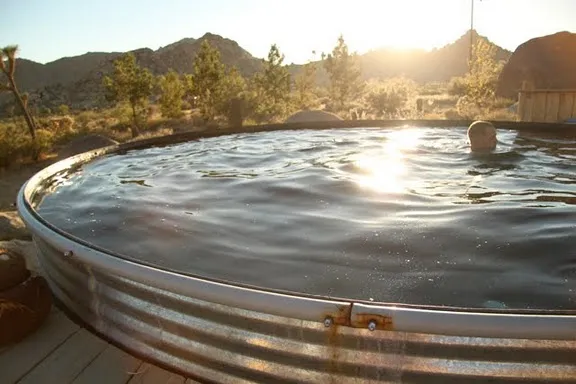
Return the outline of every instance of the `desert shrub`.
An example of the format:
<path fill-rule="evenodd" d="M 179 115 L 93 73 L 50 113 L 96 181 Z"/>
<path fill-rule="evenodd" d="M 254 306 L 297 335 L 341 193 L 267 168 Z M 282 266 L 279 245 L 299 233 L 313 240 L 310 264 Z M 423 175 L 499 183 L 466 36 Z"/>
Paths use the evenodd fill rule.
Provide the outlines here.
<path fill-rule="evenodd" d="M 64 116 L 60 117 L 54 117 L 43 119 L 39 121 L 39 127 L 51 133 L 53 143 L 57 144 L 66 142 L 73 138 L 77 133 L 74 127 L 76 121 L 70 116 Z"/>
<path fill-rule="evenodd" d="M 479 118 L 482 114 L 483 110 L 476 102 L 471 100 L 468 96 L 462 96 L 458 101 L 456 107 L 457 112 L 462 118 L 471 120 Z"/>
<path fill-rule="evenodd" d="M 0 125 L 0 167 L 4 167 L 9 165 L 23 156 L 25 152 L 29 154 L 31 142 L 24 127 L 23 126 L 10 123 L 5 123 Z"/>
<path fill-rule="evenodd" d="M 0 167 L 4 167 L 22 160 L 32 158 L 40 158 L 48 153 L 52 150 L 54 134 L 46 129 L 36 129 L 36 142 L 33 142 L 28 133 L 27 128 L 22 124 L 4 123 L 0 125 Z"/>
<path fill-rule="evenodd" d="M 56 108 L 56 112 L 60 115 L 67 115 L 70 113 L 70 109 L 68 105 L 64 104 L 62 104 Z"/>
<path fill-rule="evenodd" d="M 33 143 L 33 148 L 36 154 L 37 154 L 41 157 L 51 151 L 53 147 L 54 141 L 54 134 L 50 131 L 46 129 L 37 129 L 36 134 L 36 140 L 34 144 Z"/>
<path fill-rule="evenodd" d="M 90 122 L 96 120 L 99 116 L 97 112 L 93 111 L 83 111 L 75 116 L 75 121 L 77 125 L 81 127 L 85 126 Z"/>
<path fill-rule="evenodd" d="M 412 108 L 406 104 L 415 94 L 417 87 L 415 82 L 406 78 L 400 77 L 378 82 L 372 82 L 369 86 L 369 90 L 365 97 L 368 105 L 374 115 L 379 118 L 384 117 L 391 118 L 405 116 Z"/>
<path fill-rule="evenodd" d="M 450 95 L 457 96 L 464 96 L 467 92 L 468 88 L 468 84 L 465 78 L 463 77 L 453 77 L 450 81 L 448 85 L 448 89 L 447 90 Z"/>
<path fill-rule="evenodd" d="M 447 90 L 447 85 L 446 83 L 438 82 L 429 82 L 420 86 L 418 92 L 420 96 L 430 96 L 443 95 Z"/>
<path fill-rule="evenodd" d="M 39 107 L 38 111 L 40 116 L 50 116 L 52 113 L 51 109 L 47 107 Z"/>

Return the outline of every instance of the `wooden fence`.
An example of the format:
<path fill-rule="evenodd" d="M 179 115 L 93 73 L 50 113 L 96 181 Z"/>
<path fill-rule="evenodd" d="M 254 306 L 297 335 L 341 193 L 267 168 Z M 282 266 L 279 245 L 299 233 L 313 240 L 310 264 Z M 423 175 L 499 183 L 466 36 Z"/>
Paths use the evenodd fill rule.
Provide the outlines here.
<path fill-rule="evenodd" d="M 551 123 L 564 122 L 571 118 L 576 118 L 576 89 L 554 90 L 536 89 L 532 89 L 525 83 L 519 93 L 518 112 L 518 120 L 528 122 L 549 122 Z"/>

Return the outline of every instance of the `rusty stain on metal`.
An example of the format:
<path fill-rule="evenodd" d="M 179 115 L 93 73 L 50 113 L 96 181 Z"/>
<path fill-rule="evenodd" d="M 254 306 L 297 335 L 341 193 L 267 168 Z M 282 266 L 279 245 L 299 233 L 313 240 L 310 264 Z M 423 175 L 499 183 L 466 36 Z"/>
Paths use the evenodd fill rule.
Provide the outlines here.
<path fill-rule="evenodd" d="M 339 325 L 350 326 L 351 323 L 352 303 L 348 304 L 350 305 L 342 306 L 338 307 L 337 313 L 326 313 L 323 318 L 323 321 L 328 318 L 332 320 L 332 325 Z"/>
<path fill-rule="evenodd" d="M 359 328 L 369 328 L 371 322 L 374 322 L 377 330 L 383 330 L 390 331 L 394 330 L 394 326 L 392 317 L 390 316 L 379 315 L 370 313 L 357 313 L 351 320 L 351 326 Z"/>
<path fill-rule="evenodd" d="M 327 371 L 330 375 L 329 383 L 337 383 L 339 378 L 339 365 L 341 346 L 341 336 L 339 332 L 339 329 L 341 326 L 335 323 L 328 331 L 328 338 L 327 342 L 328 348 L 328 364 Z"/>
<path fill-rule="evenodd" d="M 327 371 L 330 376 L 329 382 L 334 384 L 342 381 L 339 375 L 340 367 L 339 368 L 342 346 L 342 336 L 340 330 L 340 326 L 349 326 L 351 317 L 352 308 L 353 304 L 351 304 L 344 306 L 338 308 L 338 312 L 334 314 L 327 314 L 326 317 L 332 320 L 331 326 L 328 329 L 327 345 L 328 347 L 328 362 Z"/>

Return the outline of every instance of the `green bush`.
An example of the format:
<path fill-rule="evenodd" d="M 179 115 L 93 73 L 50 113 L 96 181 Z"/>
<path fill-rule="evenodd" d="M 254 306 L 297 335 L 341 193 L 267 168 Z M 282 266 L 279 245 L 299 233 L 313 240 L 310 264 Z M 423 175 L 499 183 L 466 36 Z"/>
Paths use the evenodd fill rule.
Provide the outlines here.
<path fill-rule="evenodd" d="M 67 115 L 70 113 L 70 109 L 68 105 L 64 104 L 61 104 L 61 105 L 57 107 L 57 113 L 60 115 Z"/>
<path fill-rule="evenodd" d="M 48 130 L 44 129 L 38 129 L 36 132 L 36 141 L 32 146 L 38 156 L 41 156 L 50 152 L 53 147 L 54 139 L 54 134 Z"/>
<path fill-rule="evenodd" d="M 54 136 L 53 133 L 45 129 L 36 129 L 36 142 L 34 143 L 28 133 L 27 129 L 24 124 L 4 123 L 0 123 L 0 167 L 5 167 L 22 160 L 32 158 L 40 158 L 52 150 Z"/>

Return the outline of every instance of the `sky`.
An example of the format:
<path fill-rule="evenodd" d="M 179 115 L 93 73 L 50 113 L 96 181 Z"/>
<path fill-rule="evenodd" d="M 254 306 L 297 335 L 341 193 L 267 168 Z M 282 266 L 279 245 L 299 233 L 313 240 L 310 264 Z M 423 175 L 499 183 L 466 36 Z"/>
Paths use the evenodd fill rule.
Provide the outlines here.
<path fill-rule="evenodd" d="M 0 46 L 19 44 L 21 57 L 44 63 L 63 57 L 79 55 L 88 52 L 126 51 L 144 47 L 156 49 L 187 37 L 199 38 L 206 32 L 214 33 L 234 40 L 256 57 L 265 57 L 272 43 L 276 43 L 286 58 L 285 63 L 303 63 L 314 58 L 311 52 L 329 52 L 342 33 L 350 49 L 361 53 L 382 47 L 430 49 L 448 44 L 464 34 L 470 27 L 470 0 L 289 0 L 101 0 L 93 1 L 71 0 L 2 0 L 3 21 L 0 25 Z M 475 0 L 474 26 L 477 31 L 499 45 L 512 51 L 520 44 L 532 38 L 562 31 L 576 32 L 576 0 Z"/>

